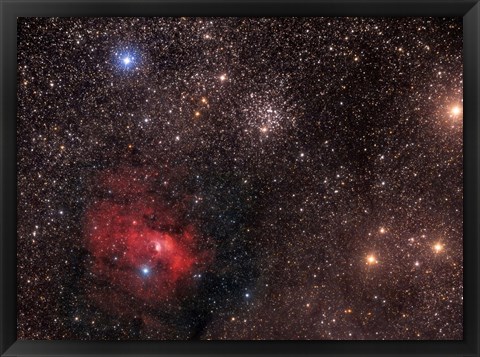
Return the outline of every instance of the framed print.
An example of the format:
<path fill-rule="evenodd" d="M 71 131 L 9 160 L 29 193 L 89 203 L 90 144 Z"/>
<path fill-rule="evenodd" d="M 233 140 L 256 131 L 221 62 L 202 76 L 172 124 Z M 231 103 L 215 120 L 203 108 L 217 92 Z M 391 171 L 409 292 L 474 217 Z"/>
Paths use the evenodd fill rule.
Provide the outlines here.
<path fill-rule="evenodd" d="M 2 1 L 2 56 L 1 337 L 1 356 L 86 355 L 303 355 L 478 356 L 478 279 L 479 5 L 477 1 L 176 1 L 32 2 Z"/>

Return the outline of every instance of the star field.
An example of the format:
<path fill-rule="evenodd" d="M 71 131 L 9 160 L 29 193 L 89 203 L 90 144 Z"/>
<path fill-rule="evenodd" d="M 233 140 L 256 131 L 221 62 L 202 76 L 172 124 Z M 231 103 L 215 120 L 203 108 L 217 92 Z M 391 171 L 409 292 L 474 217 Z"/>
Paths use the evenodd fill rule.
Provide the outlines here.
<path fill-rule="evenodd" d="M 462 18 L 306 18 L 20 18 L 18 22 L 18 111 L 17 116 L 18 208 L 17 274 L 18 278 L 18 339 L 143 340 L 227 339 L 232 340 L 459 340 L 463 338 L 463 199 Z"/>

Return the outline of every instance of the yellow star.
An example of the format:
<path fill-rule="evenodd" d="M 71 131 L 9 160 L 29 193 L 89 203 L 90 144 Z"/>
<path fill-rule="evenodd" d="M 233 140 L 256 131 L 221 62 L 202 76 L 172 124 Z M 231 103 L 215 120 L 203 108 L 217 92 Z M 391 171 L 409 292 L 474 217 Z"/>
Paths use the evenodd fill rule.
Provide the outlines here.
<path fill-rule="evenodd" d="M 459 116 L 461 114 L 462 110 L 462 108 L 460 106 L 456 105 L 451 108 L 450 112 L 452 116 Z"/>
<path fill-rule="evenodd" d="M 368 255 L 366 258 L 367 263 L 365 264 L 369 265 L 373 265 L 378 263 L 378 261 L 375 256 L 371 254 L 372 255 Z"/>
<path fill-rule="evenodd" d="M 436 253 L 440 253 L 444 248 L 443 244 L 439 243 L 436 243 L 433 247 L 434 252 Z"/>

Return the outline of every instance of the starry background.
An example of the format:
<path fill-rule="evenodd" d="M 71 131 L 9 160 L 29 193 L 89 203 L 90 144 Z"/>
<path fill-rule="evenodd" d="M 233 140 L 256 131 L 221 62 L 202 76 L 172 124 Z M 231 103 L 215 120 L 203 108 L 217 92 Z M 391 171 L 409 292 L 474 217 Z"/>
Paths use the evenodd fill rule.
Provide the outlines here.
<path fill-rule="evenodd" d="M 18 116 L 17 120 L 18 190 L 18 339 L 152 340 L 217 339 L 457 340 L 463 338 L 462 18 L 318 18 L 20 18 L 18 22 Z M 139 264 L 153 261 L 143 243 L 151 237 L 169 238 L 177 245 L 154 267 Z M 170 228 L 147 221 L 169 216 Z M 129 219 L 141 215 L 140 229 L 129 227 Z M 99 225 L 103 236 L 94 236 Z"/>

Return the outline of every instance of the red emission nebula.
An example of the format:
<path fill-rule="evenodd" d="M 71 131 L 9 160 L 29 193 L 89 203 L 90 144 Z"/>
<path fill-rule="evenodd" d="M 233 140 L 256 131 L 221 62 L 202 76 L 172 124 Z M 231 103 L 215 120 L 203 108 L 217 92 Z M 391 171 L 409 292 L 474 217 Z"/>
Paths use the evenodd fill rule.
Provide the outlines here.
<path fill-rule="evenodd" d="M 211 250 L 203 250 L 198 246 L 202 239 L 193 223 L 186 222 L 184 217 L 189 198 L 187 194 L 177 200 L 165 199 L 165 193 L 168 189 L 169 183 L 164 174 L 160 183 L 158 172 L 150 168 L 123 167 L 115 170 L 107 170 L 99 175 L 95 183 L 101 198 L 94 200 L 87 211 L 84 230 L 87 248 L 93 259 L 90 269 L 97 279 L 106 283 L 113 288 L 107 294 L 117 300 L 134 297 L 150 305 L 161 303 L 184 294 L 193 283 L 192 275 L 204 269 L 211 260 L 213 254 Z"/>

